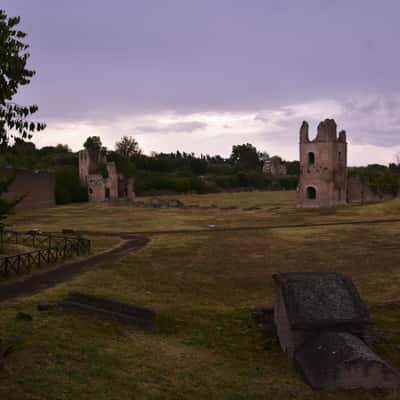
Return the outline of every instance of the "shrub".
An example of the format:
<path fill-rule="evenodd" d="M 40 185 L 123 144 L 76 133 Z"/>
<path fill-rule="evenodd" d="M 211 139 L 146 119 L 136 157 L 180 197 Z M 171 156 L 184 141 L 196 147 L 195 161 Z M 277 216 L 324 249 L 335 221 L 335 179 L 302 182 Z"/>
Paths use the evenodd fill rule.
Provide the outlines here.
<path fill-rule="evenodd" d="M 56 170 L 56 174 L 55 193 L 56 204 L 65 204 L 73 202 L 83 202 L 88 201 L 88 197 L 87 188 L 81 184 L 77 168 L 69 167 L 64 167 Z"/>

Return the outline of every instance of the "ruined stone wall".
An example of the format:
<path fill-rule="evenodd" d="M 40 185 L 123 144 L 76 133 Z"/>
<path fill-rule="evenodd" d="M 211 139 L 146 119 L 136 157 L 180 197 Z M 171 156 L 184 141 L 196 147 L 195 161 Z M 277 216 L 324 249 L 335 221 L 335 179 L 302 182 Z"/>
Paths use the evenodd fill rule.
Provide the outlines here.
<path fill-rule="evenodd" d="M 94 174 L 92 174 L 87 176 L 88 195 L 89 201 L 100 202 L 104 201 L 105 199 L 105 191 L 104 178 L 100 175 Z"/>
<path fill-rule="evenodd" d="M 348 177 L 348 181 L 347 200 L 350 203 L 361 203 L 377 201 L 382 201 L 383 197 L 373 191 L 370 186 L 366 183 L 362 181 L 360 177 L 356 175 L 352 175 Z"/>
<path fill-rule="evenodd" d="M 79 173 L 80 179 L 82 184 L 86 185 L 87 183 L 87 178 L 89 174 L 90 160 L 89 153 L 87 150 L 83 150 L 79 152 Z"/>
<path fill-rule="evenodd" d="M 115 200 L 119 198 L 119 192 L 118 187 L 119 181 L 119 177 L 116 166 L 114 162 L 108 162 L 107 165 L 108 176 L 105 180 L 104 185 L 105 183 L 105 188 L 108 189 L 108 195 L 107 199 L 110 200 Z"/>
<path fill-rule="evenodd" d="M 2 194 L 2 198 L 6 200 L 11 201 L 24 196 L 23 200 L 17 204 L 16 209 L 29 209 L 50 207 L 55 205 L 55 177 L 52 172 L 42 171 L 36 171 L 24 169 L 19 169 L 15 171 L 16 175 L 7 192 Z M 0 167 L 0 176 L 12 176 L 13 172 L 12 168 Z"/>
<path fill-rule="evenodd" d="M 89 201 L 101 202 L 107 200 L 116 200 L 120 198 L 125 198 L 134 199 L 135 195 L 134 190 L 134 178 L 126 179 L 120 174 L 118 172 L 115 162 L 107 162 L 106 157 L 100 154 L 94 155 L 85 150 L 79 152 L 79 171 L 81 182 L 87 185 L 88 191 Z M 108 176 L 104 178 L 103 176 L 97 173 L 91 173 L 91 169 L 99 163 L 106 163 L 107 173 Z"/>
<path fill-rule="evenodd" d="M 271 174 L 274 177 L 279 177 L 287 175 L 287 170 L 286 166 L 283 162 L 282 164 L 282 159 L 278 156 L 273 156 L 267 161 L 265 163 L 263 167 L 263 172 Z"/>
<path fill-rule="evenodd" d="M 310 140 L 308 134 L 308 124 L 304 121 L 300 131 L 300 177 L 297 191 L 298 201 L 298 206 L 303 207 L 327 207 L 339 204 L 345 204 L 347 200 L 347 149 L 346 136 L 344 131 L 340 132 L 337 137 L 337 129 L 335 121 L 327 119 L 319 124 L 318 129 L 318 134 L 314 140 Z"/>

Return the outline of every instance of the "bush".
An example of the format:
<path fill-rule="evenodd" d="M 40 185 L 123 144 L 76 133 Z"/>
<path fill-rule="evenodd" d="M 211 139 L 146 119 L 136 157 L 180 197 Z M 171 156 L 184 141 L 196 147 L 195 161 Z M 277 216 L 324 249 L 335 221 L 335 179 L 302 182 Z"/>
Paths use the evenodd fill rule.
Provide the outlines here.
<path fill-rule="evenodd" d="M 81 184 L 77 168 L 69 167 L 64 167 L 56 170 L 55 194 L 56 204 L 65 204 L 73 202 L 83 202 L 88 201 L 88 197 L 87 188 Z"/>
<path fill-rule="evenodd" d="M 220 188 L 227 189 L 235 188 L 239 187 L 239 181 L 237 176 L 235 175 L 222 175 L 220 176 L 216 176 L 215 178 L 215 182 Z"/>
<path fill-rule="evenodd" d="M 297 176 L 293 176 L 287 175 L 289 176 L 281 177 L 278 182 L 281 189 L 288 190 L 296 190 L 298 183 L 298 178 Z"/>

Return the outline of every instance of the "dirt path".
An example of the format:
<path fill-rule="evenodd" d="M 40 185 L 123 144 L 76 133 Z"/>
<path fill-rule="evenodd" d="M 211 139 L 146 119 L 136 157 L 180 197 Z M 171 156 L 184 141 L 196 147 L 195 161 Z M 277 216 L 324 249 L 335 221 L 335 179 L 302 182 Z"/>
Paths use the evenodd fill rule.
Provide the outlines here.
<path fill-rule="evenodd" d="M 119 237 L 123 235 L 126 237 L 132 237 L 135 235 L 146 235 L 150 236 L 159 235 L 182 234 L 194 234 L 198 233 L 221 232 L 249 231 L 254 230 L 286 229 L 295 228 L 303 228 L 322 227 L 348 225 L 363 225 L 372 224 L 395 223 L 400 223 L 400 218 L 396 218 L 392 219 L 381 219 L 344 221 L 340 221 L 320 223 L 304 223 L 292 224 L 270 225 L 251 226 L 231 227 L 225 227 L 211 226 L 206 228 L 192 229 L 170 230 L 148 231 L 126 232 L 122 233 L 109 231 L 82 231 L 82 233 L 86 235 Z"/>
<path fill-rule="evenodd" d="M 149 241 L 148 237 L 140 235 L 131 236 L 128 238 L 124 233 L 117 236 L 126 239 L 119 245 L 107 251 L 82 260 L 61 265 L 57 268 L 32 275 L 23 280 L 10 283 L 0 284 L 0 302 L 23 296 L 27 296 L 35 294 L 41 291 L 52 287 L 56 285 L 70 280 L 81 273 L 103 265 L 113 263 L 119 260 L 129 253 L 137 250 L 145 246 Z"/>

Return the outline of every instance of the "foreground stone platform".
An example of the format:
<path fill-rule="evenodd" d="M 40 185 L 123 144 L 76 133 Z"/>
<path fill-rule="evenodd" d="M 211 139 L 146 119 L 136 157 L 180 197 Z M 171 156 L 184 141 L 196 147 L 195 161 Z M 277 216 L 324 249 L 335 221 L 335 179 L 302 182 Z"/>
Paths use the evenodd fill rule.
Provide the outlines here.
<path fill-rule="evenodd" d="M 368 389 L 378 388 L 385 389 L 399 388 L 400 378 L 400 374 L 372 351 L 364 342 L 354 335 L 344 332 L 325 332 L 317 336 L 309 341 L 296 352 L 295 357 L 296 364 L 302 371 L 306 380 L 313 388 L 328 390 L 361 388 Z"/>
<path fill-rule="evenodd" d="M 384 389 L 396 389 L 400 387 L 400 373 L 391 367 L 368 347 L 372 337 L 372 325 L 367 307 L 363 302 L 351 280 L 340 273 L 325 273 L 297 272 L 295 273 L 280 273 L 273 275 L 276 292 L 276 300 L 274 308 L 274 319 L 280 344 L 283 350 L 294 363 L 301 369 L 306 380 L 315 389 L 331 390 L 360 388 L 367 389 L 377 388 Z"/>
<path fill-rule="evenodd" d="M 284 351 L 288 353 L 289 358 L 293 359 L 294 353 L 306 340 L 314 335 L 316 331 L 326 330 L 331 331 L 346 331 L 354 334 L 366 342 L 370 341 L 372 324 L 367 307 L 363 302 L 351 280 L 339 273 L 327 273 L 298 272 L 294 273 L 280 273 L 273 275 L 276 292 L 276 301 L 274 309 L 274 318 L 280 342 Z"/>

